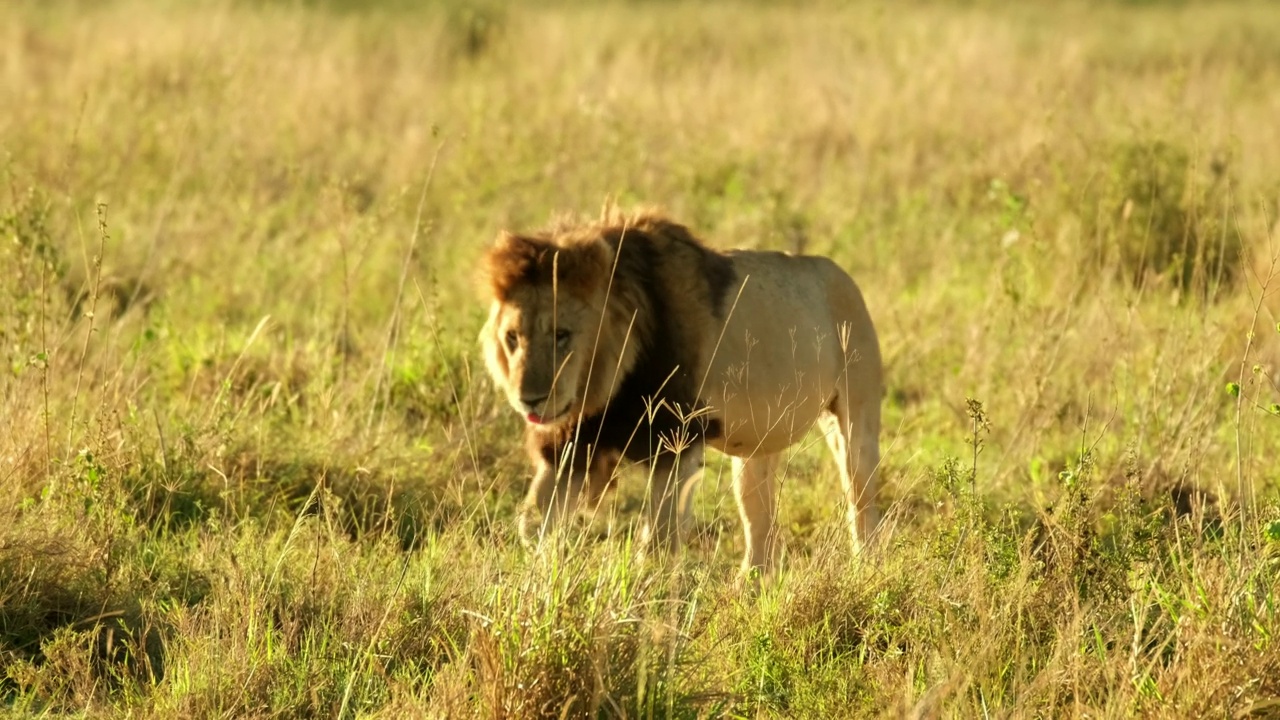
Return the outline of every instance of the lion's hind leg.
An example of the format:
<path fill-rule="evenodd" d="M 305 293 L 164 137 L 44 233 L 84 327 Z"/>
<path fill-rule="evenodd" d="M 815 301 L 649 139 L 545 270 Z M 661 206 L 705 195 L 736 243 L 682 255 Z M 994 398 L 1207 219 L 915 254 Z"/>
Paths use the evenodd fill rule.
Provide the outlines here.
<path fill-rule="evenodd" d="M 869 401 L 854 405 L 847 402 L 843 396 L 839 396 L 831 403 L 830 412 L 821 417 L 822 429 L 839 471 L 847 504 L 847 517 L 855 549 L 859 549 L 867 545 L 878 525 L 879 517 L 876 501 L 878 486 L 880 409 L 878 403 Z"/>

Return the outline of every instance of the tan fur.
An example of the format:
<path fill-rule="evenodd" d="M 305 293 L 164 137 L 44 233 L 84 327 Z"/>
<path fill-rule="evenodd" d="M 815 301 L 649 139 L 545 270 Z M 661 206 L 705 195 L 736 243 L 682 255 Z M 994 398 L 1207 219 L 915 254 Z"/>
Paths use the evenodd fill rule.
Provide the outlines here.
<path fill-rule="evenodd" d="M 534 236 L 502 233 L 486 257 L 486 273 L 492 304 L 481 338 L 488 370 L 515 410 L 532 417 L 526 437 L 536 472 L 522 516 L 522 535 L 532 540 L 566 512 L 597 500 L 621 457 L 645 461 L 650 471 L 650 508 L 645 537 L 656 544 L 677 542 L 688 511 L 688 491 L 701 469 L 703 444 L 734 457 L 735 489 L 745 532 L 744 572 L 771 567 L 775 512 L 774 476 L 780 455 L 818 423 L 823 428 L 841 474 L 855 546 L 867 543 L 878 522 L 875 503 L 882 374 L 878 339 L 860 292 L 851 278 L 829 259 L 767 252 L 709 250 L 680 225 L 655 213 L 616 215 L 595 223 L 563 223 Z"/>

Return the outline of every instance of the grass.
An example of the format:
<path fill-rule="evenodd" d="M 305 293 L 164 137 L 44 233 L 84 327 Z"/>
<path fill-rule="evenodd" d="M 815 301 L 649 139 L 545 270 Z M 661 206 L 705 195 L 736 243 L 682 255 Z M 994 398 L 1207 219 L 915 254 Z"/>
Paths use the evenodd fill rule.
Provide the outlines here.
<path fill-rule="evenodd" d="M 1280 145 L 1273 128 L 1280 95 L 1280 10 L 1264 2 L 965 4 L 558 3 L 551 6 L 317 2 L 59 2 L 0 6 L 0 514 L 0 702 L 10 715 L 307 717 L 1250 716 L 1280 708 L 1280 518 L 1277 257 Z M 696 502 L 697 535 L 676 556 L 636 560 L 627 539 L 642 490 L 624 482 L 611 516 L 536 555 L 518 546 L 513 515 L 528 478 L 515 418 L 483 375 L 475 340 L 484 313 L 471 268 L 499 227 L 534 227 L 559 210 L 593 213 L 605 198 L 662 205 L 714 244 L 829 253 L 859 279 L 879 328 L 888 372 L 883 466 L 892 533 L 879 554 L 849 557 L 834 469 L 813 442 L 788 459 L 781 506 L 784 569 L 754 597 L 732 586 L 742 540 L 722 457 L 712 457 Z"/>

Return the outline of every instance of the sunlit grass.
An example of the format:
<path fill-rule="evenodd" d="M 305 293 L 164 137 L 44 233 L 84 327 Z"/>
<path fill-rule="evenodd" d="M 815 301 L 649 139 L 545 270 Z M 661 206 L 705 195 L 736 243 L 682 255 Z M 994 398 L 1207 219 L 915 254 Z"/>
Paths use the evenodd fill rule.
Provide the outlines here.
<path fill-rule="evenodd" d="M 0 17 L 0 617 L 0 697 L 13 713 L 82 712 L 94 716 L 730 716 L 1229 715 L 1265 709 L 1280 696 L 1277 362 L 1276 272 L 1280 160 L 1280 10 L 1266 3 L 950 4 L 565 3 L 551 7 L 449 4 L 417 11 L 405 3 L 170 2 L 5 3 Z M 529 476 L 515 418 L 484 377 L 475 342 L 484 311 L 473 285 L 475 260 L 501 227 L 532 228 L 562 209 L 593 214 L 605 199 L 660 205 L 714 245 L 829 253 L 864 288 L 886 355 L 884 471 L 891 535 L 876 555 L 849 557 L 836 474 L 819 442 L 798 448 L 787 460 L 780 509 L 783 569 L 753 596 L 733 584 L 742 538 L 723 457 L 709 457 L 690 545 L 672 557 L 637 557 L 629 539 L 643 492 L 633 476 L 602 515 L 536 555 L 517 543 L 513 517 Z"/>

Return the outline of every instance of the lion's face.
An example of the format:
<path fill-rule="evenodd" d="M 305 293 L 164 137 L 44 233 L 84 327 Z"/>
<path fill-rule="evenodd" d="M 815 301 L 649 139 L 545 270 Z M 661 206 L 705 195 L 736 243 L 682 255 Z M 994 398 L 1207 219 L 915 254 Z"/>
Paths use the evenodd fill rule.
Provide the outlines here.
<path fill-rule="evenodd" d="M 504 299 L 494 301 L 482 336 L 487 366 L 511 406 L 530 422 L 554 424 L 571 419 L 581 411 L 595 332 L 600 320 L 601 308 L 588 300 L 543 284 L 532 284 L 513 288 Z"/>
<path fill-rule="evenodd" d="M 485 256 L 486 282 L 492 302 L 481 338 L 487 369 L 513 408 L 532 423 L 561 425 L 602 410 L 636 361 L 638 344 L 631 337 L 637 304 L 610 291 L 610 277 L 615 257 L 613 248 L 597 233 L 557 236 L 526 236 L 503 232 Z"/>

